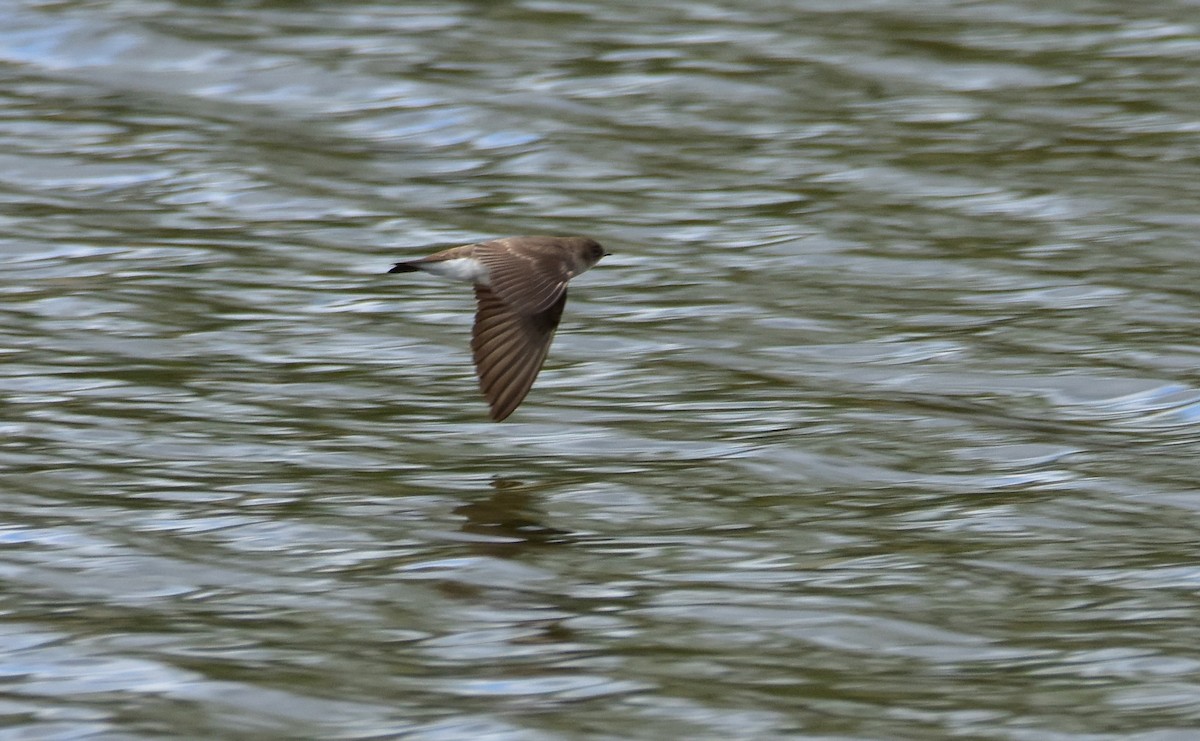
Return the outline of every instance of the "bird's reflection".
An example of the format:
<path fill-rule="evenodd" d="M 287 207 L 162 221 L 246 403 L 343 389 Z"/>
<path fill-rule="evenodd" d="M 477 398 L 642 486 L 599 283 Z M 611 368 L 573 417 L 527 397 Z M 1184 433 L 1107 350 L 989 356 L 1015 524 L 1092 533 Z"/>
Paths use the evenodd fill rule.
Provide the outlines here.
<path fill-rule="evenodd" d="M 478 551 L 493 556 L 511 558 L 517 556 L 530 547 L 553 545 L 571 542 L 575 537 L 574 533 L 545 525 L 540 519 L 545 515 L 536 509 L 533 488 L 522 481 L 496 477 L 491 482 L 492 494 L 485 500 L 468 503 L 456 508 L 453 512 L 466 518 L 461 528 L 462 532 L 487 538 L 473 544 Z"/>

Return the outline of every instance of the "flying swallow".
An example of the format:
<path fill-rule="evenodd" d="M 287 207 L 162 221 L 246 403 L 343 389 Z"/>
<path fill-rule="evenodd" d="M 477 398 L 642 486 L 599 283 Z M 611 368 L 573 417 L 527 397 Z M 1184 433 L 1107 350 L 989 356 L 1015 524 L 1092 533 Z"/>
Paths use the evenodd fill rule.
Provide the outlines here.
<path fill-rule="evenodd" d="M 543 364 L 566 302 L 568 281 L 588 270 L 609 253 L 596 241 L 584 237 L 516 236 L 449 248 L 420 259 L 396 263 L 389 273 L 424 272 L 474 284 L 477 305 L 471 345 L 480 386 L 494 421 L 504 420 L 523 402 Z"/>

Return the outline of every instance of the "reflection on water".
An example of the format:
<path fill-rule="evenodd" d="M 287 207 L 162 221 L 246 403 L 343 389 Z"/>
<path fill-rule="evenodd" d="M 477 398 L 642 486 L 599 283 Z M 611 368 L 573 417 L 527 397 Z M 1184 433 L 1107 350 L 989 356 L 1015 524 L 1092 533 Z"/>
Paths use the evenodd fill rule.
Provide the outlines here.
<path fill-rule="evenodd" d="M 539 510 L 538 502 L 524 482 L 510 479 L 496 479 L 491 484 L 495 491 L 486 499 L 469 501 L 453 510 L 453 514 L 465 518 L 460 530 L 464 536 L 479 538 L 473 547 L 476 552 L 496 557 L 516 558 L 525 555 L 530 546 L 569 544 L 573 539 L 572 532 L 548 526 L 545 522 L 548 515 Z"/>
<path fill-rule="evenodd" d="M 34 2 L 11 2 L 0 30 L 0 293 L 0 468 L 4 473 L 0 642 L 7 657 L 5 727 L 29 737 L 117 736 L 511 738 L 1185 738 L 1198 719 L 1196 643 L 1197 318 L 1196 21 L 1186 4 L 799 3 L 230 4 Z M 519 412 L 502 426 L 487 422 L 469 359 L 470 295 L 384 274 L 393 261 L 439 245 L 519 233 L 586 233 L 616 253 L 577 282 L 548 366 Z"/>

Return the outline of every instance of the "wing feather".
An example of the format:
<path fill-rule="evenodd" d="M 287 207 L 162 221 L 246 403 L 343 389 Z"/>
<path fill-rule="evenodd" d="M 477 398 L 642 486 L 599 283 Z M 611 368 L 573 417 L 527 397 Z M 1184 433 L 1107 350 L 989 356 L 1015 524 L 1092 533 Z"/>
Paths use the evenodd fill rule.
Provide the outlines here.
<path fill-rule="evenodd" d="M 540 311 L 526 312 L 504 300 L 498 291 L 476 283 L 477 312 L 472 341 L 472 349 L 482 392 L 490 407 L 492 420 L 500 421 L 509 416 L 525 398 L 542 367 L 561 316 L 566 299 L 565 289 L 558 294 L 557 300 Z"/>
<path fill-rule="evenodd" d="M 523 238 L 519 240 L 504 239 L 476 244 L 474 254 L 488 269 L 490 286 L 504 303 L 525 314 L 541 313 L 552 307 L 566 291 L 567 284 L 572 275 L 554 238 Z"/>

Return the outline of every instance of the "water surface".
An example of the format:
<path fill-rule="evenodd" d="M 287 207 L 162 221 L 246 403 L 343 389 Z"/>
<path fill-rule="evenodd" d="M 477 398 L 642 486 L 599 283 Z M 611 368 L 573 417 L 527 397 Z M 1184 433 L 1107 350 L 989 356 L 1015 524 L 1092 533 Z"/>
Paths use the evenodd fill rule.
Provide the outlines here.
<path fill-rule="evenodd" d="M 0 632 L 3 738 L 822 739 L 1191 739 L 1200 723 L 1200 378 L 1198 365 L 1200 30 L 1190 3 L 747 2 L 271 3 L 13 1 L 0 28 Z M 470 290 L 423 276 L 386 275 L 391 262 L 439 246 L 523 233 L 590 234 L 615 254 L 574 284 L 548 367 L 510 422 L 489 423 L 469 365 Z"/>

